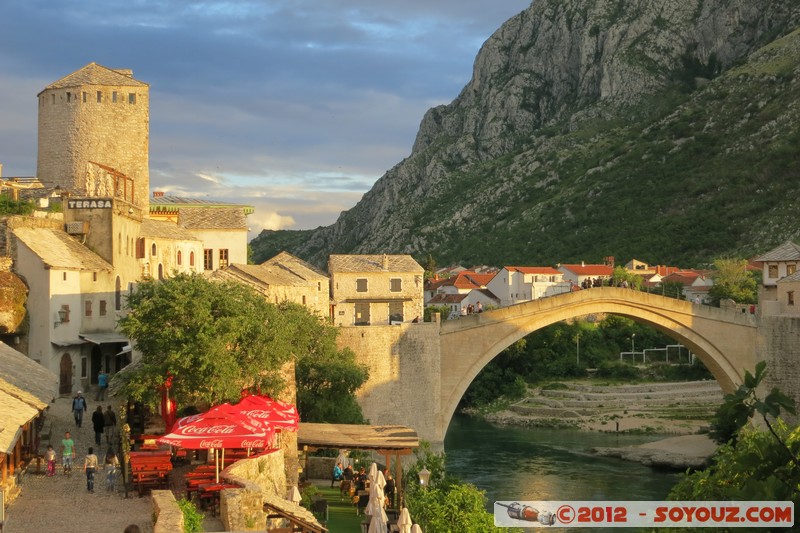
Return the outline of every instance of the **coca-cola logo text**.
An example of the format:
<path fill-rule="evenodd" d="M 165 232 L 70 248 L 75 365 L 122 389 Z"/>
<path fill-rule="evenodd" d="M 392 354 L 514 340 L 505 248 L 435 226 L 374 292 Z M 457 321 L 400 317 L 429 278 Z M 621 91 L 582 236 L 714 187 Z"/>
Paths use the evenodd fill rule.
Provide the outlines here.
<path fill-rule="evenodd" d="M 268 419 L 270 416 L 270 412 L 263 410 L 252 410 L 248 411 L 244 411 L 243 414 L 247 416 L 252 418 L 263 419 Z"/>
<path fill-rule="evenodd" d="M 225 435 L 234 433 L 235 429 L 235 425 L 215 425 L 217 426 L 203 427 L 190 426 L 182 429 L 182 433 L 188 435 Z"/>
<path fill-rule="evenodd" d="M 240 447 L 243 448 L 264 448 L 265 446 L 265 441 L 261 440 L 255 440 L 251 441 L 243 440 Z"/>
<path fill-rule="evenodd" d="M 201 448 L 222 448 L 222 440 L 216 439 L 218 440 L 202 440 L 199 444 Z"/>

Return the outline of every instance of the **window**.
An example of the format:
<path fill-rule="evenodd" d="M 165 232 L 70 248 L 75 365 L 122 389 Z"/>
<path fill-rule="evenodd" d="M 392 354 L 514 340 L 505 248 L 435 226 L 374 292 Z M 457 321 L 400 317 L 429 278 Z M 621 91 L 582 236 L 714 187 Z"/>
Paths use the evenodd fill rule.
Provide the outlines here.
<path fill-rule="evenodd" d="M 143 238 L 138 238 L 136 242 L 136 258 L 139 259 L 143 259 L 145 256 L 145 239 Z"/>
<path fill-rule="evenodd" d="M 117 276 L 115 284 L 115 308 L 117 311 L 121 310 L 121 277 Z"/>
<path fill-rule="evenodd" d="M 769 265 L 768 272 L 769 279 L 770 278 L 774 278 L 772 279 L 778 278 L 778 266 L 776 265 Z"/>
<path fill-rule="evenodd" d="M 401 292 L 402 290 L 402 279 L 398 278 L 394 278 L 390 280 L 390 291 L 393 292 Z"/>
<path fill-rule="evenodd" d="M 101 103 L 102 101 L 102 93 L 101 91 L 97 91 L 96 94 L 96 99 L 97 103 Z"/>
<path fill-rule="evenodd" d="M 91 317 L 92 315 L 92 301 L 90 300 L 85 300 L 84 304 L 85 308 L 84 313 L 86 317 Z"/>
<path fill-rule="evenodd" d="M 96 282 L 97 280 L 97 272 L 93 272 L 93 282 Z"/>
<path fill-rule="evenodd" d="M 63 271 L 62 276 L 63 281 L 67 281 L 67 274 L 68 273 L 64 272 Z"/>
<path fill-rule="evenodd" d="M 52 104 L 55 104 L 56 100 L 56 96 L 54 93 L 50 96 L 52 96 Z"/>
<path fill-rule="evenodd" d="M 131 104 L 135 104 L 136 102 L 136 94 L 134 93 L 129 93 L 128 98 L 128 103 Z"/>
<path fill-rule="evenodd" d="M 107 312 L 107 304 L 106 300 L 100 300 L 99 303 L 99 315 L 102 316 L 106 316 Z"/>
<path fill-rule="evenodd" d="M 354 321 L 355 325 L 370 325 L 370 303 L 355 303 L 354 307 L 355 313 Z"/>
<path fill-rule="evenodd" d="M 794 291 L 788 291 L 787 294 L 787 305 L 792 306 L 794 305 Z"/>
<path fill-rule="evenodd" d="M 163 266 L 160 262 L 158 265 L 158 278 L 159 280 L 163 280 L 164 278 L 163 270 Z"/>
<path fill-rule="evenodd" d="M 360 278 L 356 280 L 356 292 L 367 292 L 368 290 L 368 280 L 364 278 Z"/>
<path fill-rule="evenodd" d="M 88 361 L 87 357 L 82 357 L 81 360 L 81 378 L 87 378 L 88 376 Z"/>
<path fill-rule="evenodd" d="M 71 92 L 66 92 L 67 101 L 68 103 L 71 102 Z"/>
<path fill-rule="evenodd" d="M 85 103 L 87 102 L 88 94 L 88 93 L 84 91 L 82 94 L 82 102 Z"/>
<path fill-rule="evenodd" d="M 306 296 L 304 295 L 302 295 L 302 305 L 305 306 L 306 304 Z"/>
<path fill-rule="evenodd" d="M 226 268 L 228 265 L 228 249 L 220 249 L 219 252 L 219 268 Z"/>
<path fill-rule="evenodd" d="M 150 276 L 150 264 L 151 263 L 147 262 L 143 265 L 143 269 L 142 276 L 143 278 L 148 279 Z"/>
<path fill-rule="evenodd" d="M 177 255 L 177 265 L 182 265 L 182 251 L 178 250 Z"/>
<path fill-rule="evenodd" d="M 204 249 L 204 270 L 213 270 L 213 249 Z"/>
<path fill-rule="evenodd" d="M 117 94 L 119 94 L 115 91 L 112 91 L 112 102 L 116 103 L 117 101 Z"/>
<path fill-rule="evenodd" d="M 153 243 L 151 247 L 151 256 L 155 257 L 157 254 L 157 248 L 156 243 Z"/>
<path fill-rule="evenodd" d="M 191 251 L 190 254 L 189 263 L 191 267 L 194 267 L 195 265 L 195 256 L 194 251 Z"/>
<path fill-rule="evenodd" d="M 796 271 L 796 264 L 787 264 L 787 276 L 794 274 Z"/>
<path fill-rule="evenodd" d="M 402 322 L 404 319 L 403 311 L 404 313 L 404 307 L 403 302 L 389 302 L 389 319 L 390 323 L 395 322 Z"/>

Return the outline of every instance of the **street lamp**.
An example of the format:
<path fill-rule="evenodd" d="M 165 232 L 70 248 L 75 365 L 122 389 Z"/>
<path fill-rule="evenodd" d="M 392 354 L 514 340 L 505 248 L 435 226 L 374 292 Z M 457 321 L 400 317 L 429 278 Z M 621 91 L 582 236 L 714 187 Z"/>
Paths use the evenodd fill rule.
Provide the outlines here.
<path fill-rule="evenodd" d="M 631 349 L 632 361 L 636 362 L 635 361 L 635 338 L 636 334 L 634 332 L 631 337 Z"/>
<path fill-rule="evenodd" d="M 421 469 L 418 473 L 419 480 L 422 487 L 427 487 L 429 482 L 431 472 L 429 471 L 423 466 L 422 471 Z"/>
<path fill-rule="evenodd" d="M 579 358 L 580 338 L 580 334 L 579 332 L 576 336 L 576 363 L 579 367 Z"/>

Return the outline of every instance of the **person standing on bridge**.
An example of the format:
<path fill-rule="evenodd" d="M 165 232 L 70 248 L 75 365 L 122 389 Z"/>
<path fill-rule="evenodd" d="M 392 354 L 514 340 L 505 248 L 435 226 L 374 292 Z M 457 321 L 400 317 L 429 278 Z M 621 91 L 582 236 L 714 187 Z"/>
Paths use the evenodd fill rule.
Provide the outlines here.
<path fill-rule="evenodd" d="M 477 313 L 482 313 L 483 311 L 483 307 L 481 302 L 479 301 L 477 301 L 476 306 Z"/>

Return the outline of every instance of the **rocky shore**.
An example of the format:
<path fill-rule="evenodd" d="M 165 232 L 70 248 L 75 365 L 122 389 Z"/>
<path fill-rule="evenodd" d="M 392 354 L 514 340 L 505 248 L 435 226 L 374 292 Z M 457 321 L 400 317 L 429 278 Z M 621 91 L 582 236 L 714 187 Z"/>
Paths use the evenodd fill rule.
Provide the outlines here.
<path fill-rule="evenodd" d="M 642 445 L 619 448 L 599 448 L 592 450 L 599 455 L 639 462 L 646 465 L 673 469 L 700 468 L 707 464 L 716 449 L 715 443 L 703 433 L 708 429 L 710 419 L 722 400 L 723 393 L 715 381 L 673 383 L 653 383 L 633 385 L 597 385 L 585 383 L 560 383 L 546 388 L 532 390 L 530 396 L 504 410 L 482 415 L 493 424 L 529 427 L 568 428 L 590 431 L 676 435 L 669 438 Z"/>

